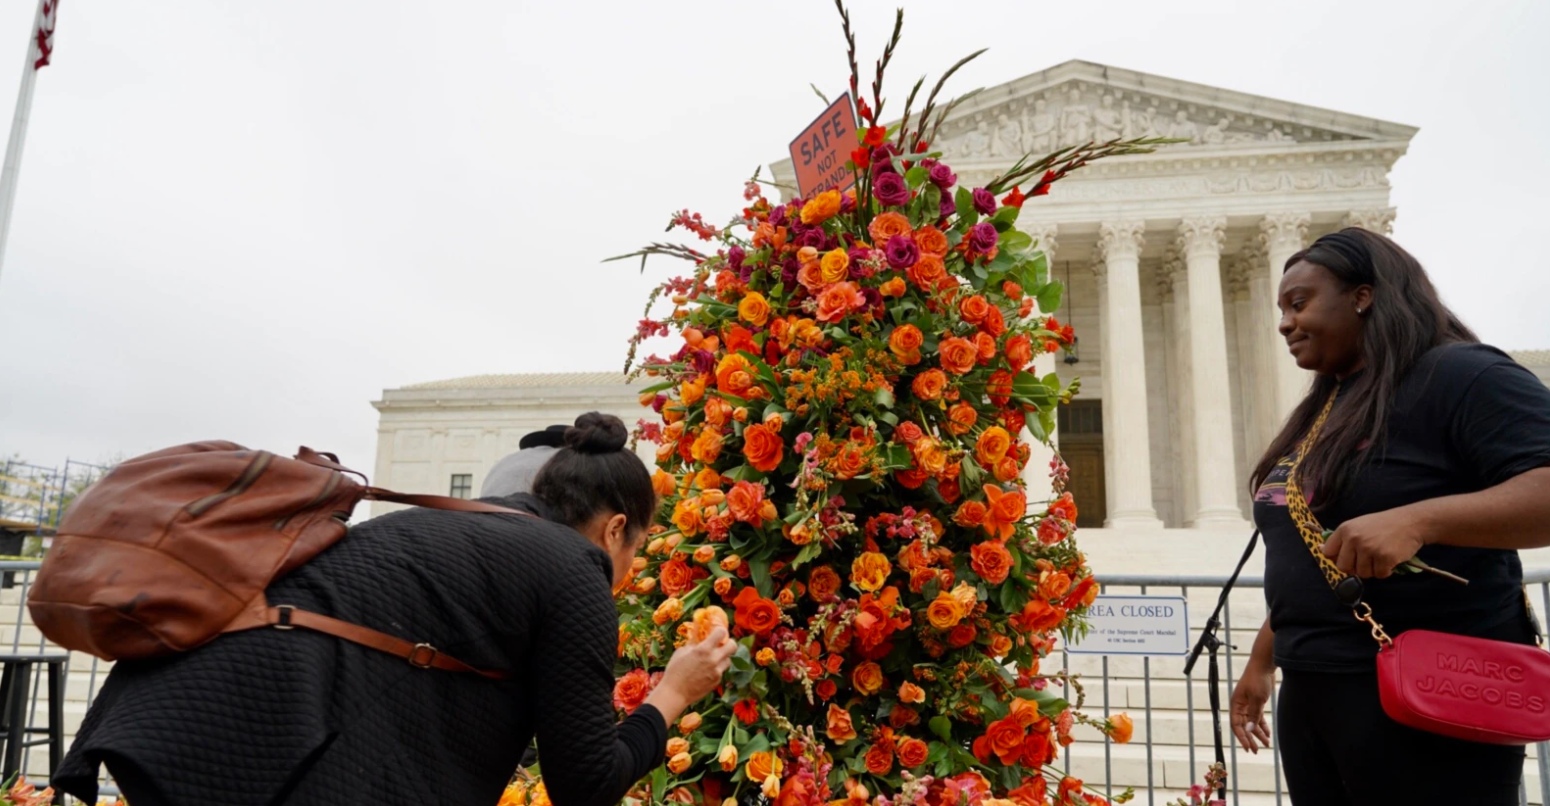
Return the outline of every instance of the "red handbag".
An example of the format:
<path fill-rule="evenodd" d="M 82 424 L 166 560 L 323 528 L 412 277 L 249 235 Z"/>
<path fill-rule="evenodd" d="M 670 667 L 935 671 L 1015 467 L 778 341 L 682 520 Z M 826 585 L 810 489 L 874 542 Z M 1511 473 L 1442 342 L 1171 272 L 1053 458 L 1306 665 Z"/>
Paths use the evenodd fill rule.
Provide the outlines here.
<path fill-rule="evenodd" d="M 1361 579 L 1344 574 L 1320 549 L 1326 534 L 1310 510 L 1297 478 L 1297 468 L 1326 421 L 1336 397 L 1333 393 L 1302 443 L 1288 475 L 1286 495 L 1289 512 L 1308 550 L 1341 603 L 1351 608 L 1356 619 L 1367 624 L 1379 645 L 1377 670 L 1380 700 L 1385 713 L 1397 722 L 1416 729 L 1460 739 L 1491 744 L 1520 745 L 1550 741 L 1550 653 L 1540 647 L 1425 630 L 1409 630 L 1392 640 L 1374 617 L 1370 605 L 1363 601 Z"/>

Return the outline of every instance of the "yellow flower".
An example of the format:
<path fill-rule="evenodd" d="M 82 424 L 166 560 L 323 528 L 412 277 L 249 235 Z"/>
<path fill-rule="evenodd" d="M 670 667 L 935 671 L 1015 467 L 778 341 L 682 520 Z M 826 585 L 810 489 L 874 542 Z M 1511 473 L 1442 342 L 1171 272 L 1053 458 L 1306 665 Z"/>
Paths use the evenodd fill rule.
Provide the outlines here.
<path fill-rule="evenodd" d="M 820 265 L 820 276 L 825 284 L 840 282 L 848 278 L 850 261 L 847 252 L 842 249 L 837 248 L 823 255 Z"/>
<path fill-rule="evenodd" d="M 853 563 L 851 577 L 854 584 L 863 591 L 874 592 L 882 588 L 892 568 L 886 556 L 877 552 L 864 552 Z"/>
<path fill-rule="evenodd" d="M 761 292 L 750 292 L 739 302 L 738 311 L 740 318 L 756 326 L 762 326 L 766 324 L 771 312 L 770 304 Z"/>
<path fill-rule="evenodd" d="M 804 205 L 801 211 L 801 219 L 804 224 L 811 225 L 822 223 L 839 213 L 842 201 L 840 191 L 836 190 L 830 190 L 820 194 Z"/>
<path fill-rule="evenodd" d="M 738 761 L 738 751 L 735 745 L 729 744 L 721 750 L 718 758 L 721 768 L 725 772 L 731 772 L 736 769 Z"/>
<path fill-rule="evenodd" d="M 939 630 L 948 630 L 960 623 L 965 615 L 962 605 L 951 593 L 943 592 L 936 597 L 928 607 L 927 614 L 928 619 L 932 626 Z"/>

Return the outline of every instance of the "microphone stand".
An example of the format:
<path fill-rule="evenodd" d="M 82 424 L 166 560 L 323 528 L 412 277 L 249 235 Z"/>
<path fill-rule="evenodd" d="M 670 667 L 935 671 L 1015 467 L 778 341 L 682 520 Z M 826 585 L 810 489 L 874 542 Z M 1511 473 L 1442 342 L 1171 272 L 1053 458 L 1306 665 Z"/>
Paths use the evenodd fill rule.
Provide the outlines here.
<path fill-rule="evenodd" d="M 1219 650 L 1226 644 L 1216 635 L 1221 626 L 1220 618 L 1230 594 L 1247 562 L 1255 550 L 1260 533 L 1256 528 L 1236 569 L 1222 589 L 1214 611 L 1206 623 L 1199 639 L 1191 651 L 1184 668 L 1187 680 L 1192 680 L 1192 672 L 1203 651 L 1208 654 L 1209 703 L 1212 713 L 1216 761 L 1226 771 L 1226 762 L 1220 714 L 1220 685 Z M 1217 797 L 1225 802 L 1226 796 L 1225 776 L 1218 789 Z"/>

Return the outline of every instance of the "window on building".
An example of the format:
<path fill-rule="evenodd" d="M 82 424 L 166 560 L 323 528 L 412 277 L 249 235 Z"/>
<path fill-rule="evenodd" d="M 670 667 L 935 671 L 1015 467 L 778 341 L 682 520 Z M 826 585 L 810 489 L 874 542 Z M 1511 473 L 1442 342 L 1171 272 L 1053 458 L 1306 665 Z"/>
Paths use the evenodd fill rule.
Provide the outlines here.
<path fill-rule="evenodd" d="M 468 499 L 471 497 L 472 485 L 472 474 L 451 474 L 450 496 L 455 498 Z"/>

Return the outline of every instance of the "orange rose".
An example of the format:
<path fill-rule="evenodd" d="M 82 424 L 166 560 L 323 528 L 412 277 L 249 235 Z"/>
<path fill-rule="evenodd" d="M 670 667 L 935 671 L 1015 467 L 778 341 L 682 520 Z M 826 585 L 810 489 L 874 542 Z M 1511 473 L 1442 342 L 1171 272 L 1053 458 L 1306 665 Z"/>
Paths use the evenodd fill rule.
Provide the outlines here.
<path fill-rule="evenodd" d="M 889 337 L 889 350 L 906 365 L 913 365 L 920 362 L 921 358 L 920 349 L 924 340 L 923 335 L 919 328 L 912 324 L 905 324 L 894 329 Z"/>
<path fill-rule="evenodd" d="M 723 445 L 723 438 L 720 432 L 712 428 L 706 428 L 696 439 L 691 448 L 691 454 L 695 460 L 707 464 L 712 464 L 719 458 Z"/>
<path fill-rule="evenodd" d="M 631 713 L 644 702 L 651 691 L 652 685 L 648 673 L 640 669 L 635 669 L 625 675 L 618 680 L 614 691 L 614 707 Z"/>
<path fill-rule="evenodd" d="M 978 414 L 974 407 L 966 402 L 959 402 L 951 407 L 948 412 L 947 430 L 954 435 L 962 435 L 968 433 L 977 421 Z"/>
<path fill-rule="evenodd" d="M 718 473 L 714 470 L 710 468 L 704 468 L 692 478 L 691 486 L 703 491 L 718 490 L 721 484 L 721 479 Z"/>
<path fill-rule="evenodd" d="M 819 194 L 803 206 L 800 215 L 803 224 L 810 225 L 819 224 L 831 218 L 840 212 L 842 201 L 840 191 L 836 189 L 823 192 Z"/>
<path fill-rule="evenodd" d="M 921 291 L 930 292 L 940 287 L 948 276 L 942 258 L 932 255 L 922 254 L 915 264 L 908 269 L 906 273 L 910 281 Z"/>
<path fill-rule="evenodd" d="M 730 593 L 733 582 L 732 578 L 726 577 L 717 578 L 713 586 L 713 588 L 717 595 L 725 597 Z"/>
<path fill-rule="evenodd" d="M 857 665 L 852 674 L 852 683 L 856 690 L 865 696 L 869 696 L 876 693 L 882 689 L 884 682 L 881 668 L 877 663 L 868 661 Z"/>
<path fill-rule="evenodd" d="M 819 566 L 811 571 L 808 581 L 808 594 L 814 601 L 822 603 L 830 601 L 840 588 L 842 581 L 837 573 L 830 566 Z"/>
<path fill-rule="evenodd" d="M 940 258 L 946 256 L 950 248 L 946 235 L 941 230 L 929 225 L 913 233 L 913 237 L 919 249 L 922 254 L 933 255 Z"/>
<path fill-rule="evenodd" d="M 1022 491 L 1005 492 L 993 485 L 985 485 L 983 489 L 988 500 L 988 511 L 983 525 L 987 533 L 1002 540 L 1010 539 L 1015 531 L 1015 524 L 1025 516 L 1026 499 Z"/>
<path fill-rule="evenodd" d="M 1074 523 L 1078 516 L 1078 511 L 1071 493 L 1065 493 L 1049 506 L 1049 515 Z"/>
<path fill-rule="evenodd" d="M 853 282 L 837 282 L 827 287 L 819 294 L 817 317 L 820 322 L 831 323 L 838 322 L 851 312 L 865 308 L 866 298 Z"/>
<path fill-rule="evenodd" d="M 1021 475 L 1021 467 L 1017 459 L 1010 455 L 1004 457 L 995 465 L 994 472 L 996 479 L 1001 482 L 1009 482 L 1017 478 Z"/>
<path fill-rule="evenodd" d="M 868 467 L 870 455 L 866 446 L 847 441 L 841 451 L 833 461 L 832 470 L 837 478 L 844 480 L 852 479 L 864 472 Z"/>
<path fill-rule="evenodd" d="M 672 518 L 673 523 L 685 537 L 694 537 L 702 530 L 701 512 L 696 499 L 681 499 L 675 506 Z"/>
<path fill-rule="evenodd" d="M 780 612 L 777 604 L 770 600 L 762 598 L 754 587 L 745 587 L 734 600 L 735 613 L 734 620 L 737 627 L 757 635 L 767 635 L 780 621 Z"/>
<path fill-rule="evenodd" d="M 888 242 L 890 238 L 899 235 L 910 236 L 912 231 L 908 218 L 897 212 L 890 211 L 881 214 L 874 218 L 868 229 L 872 242 L 880 247 Z"/>
<path fill-rule="evenodd" d="M 763 522 L 762 514 L 764 499 L 764 486 L 741 480 L 735 484 L 726 499 L 730 513 L 736 521 L 757 526 Z"/>
<path fill-rule="evenodd" d="M 925 701 L 925 694 L 922 688 L 913 683 L 907 681 L 901 684 L 899 691 L 899 698 L 902 703 L 923 704 Z"/>
<path fill-rule="evenodd" d="M 828 709 L 826 734 L 831 740 L 843 744 L 856 738 L 857 734 L 854 728 L 850 712 L 830 703 Z"/>
<path fill-rule="evenodd" d="M 671 474 L 659 469 L 652 475 L 652 484 L 654 492 L 660 497 L 672 495 L 676 490 L 676 478 Z"/>
<path fill-rule="evenodd" d="M 1009 766 L 1016 763 L 1017 756 L 1021 755 L 1025 738 L 1025 728 L 1013 718 L 1009 717 L 989 724 L 984 737 L 988 750 L 1004 764 Z M 980 743 L 976 741 L 977 748 Z"/>
<path fill-rule="evenodd" d="M 1042 597 L 1054 601 L 1060 599 L 1071 589 L 1071 578 L 1064 572 L 1054 571 L 1042 575 L 1039 584 L 1039 592 Z"/>
<path fill-rule="evenodd" d="M 1128 715 L 1124 713 L 1111 717 L 1110 721 L 1112 728 L 1110 735 L 1116 743 L 1123 744 L 1128 743 L 1132 738 L 1134 727 L 1133 721 Z"/>
<path fill-rule="evenodd" d="M 771 312 L 770 304 L 760 292 L 750 292 L 739 302 L 738 313 L 740 318 L 756 326 L 762 326 L 766 324 Z"/>
<path fill-rule="evenodd" d="M 914 738 L 906 738 L 897 745 L 897 753 L 900 764 L 906 768 L 914 769 L 925 764 L 929 753 L 929 747 L 924 741 Z"/>
<path fill-rule="evenodd" d="M 706 400 L 704 409 L 707 423 L 718 427 L 725 425 L 728 417 L 732 415 L 733 409 L 730 403 L 719 397 L 711 397 Z"/>
<path fill-rule="evenodd" d="M 983 332 L 975 333 L 974 341 L 977 349 L 977 355 L 978 363 L 982 365 L 987 365 L 995 358 L 997 351 L 996 339 Z"/>
<path fill-rule="evenodd" d="M 968 500 L 959 506 L 953 517 L 954 523 L 966 527 L 976 527 L 983 523 L 987 510 L 984 504 L 978 501 Z"/>
<path fill-rule="evenodd" d="M 884 282 L 878 289 L 880 294 L 886 297 L 901 297 L 907 292 L 907 286 L 904 280 L 898 277 L 894 277 Z"/>
<path fill-rule="evenodd" d="M 777 655 L 774 649 L 770 647 L 764 647 L 757 652 L 755 656 L 755 660 L 758 665 L 762 667 L 767 667 L 773 664 L 777 661 Z"/>
<path fill-rule="evenodd" d="M 688 592 L 693 586 L 692 571 L 688 565 L 681 560 L 675 559 L 661 565 L 659 573 L 662 592 L 669 596 L 679 596 Z"/>
<path fill-rule="evenodd" d="M 746 776 L 750 781 L 761 782 L 772 775 L 780 775 L 783 770 L 783 763 L 771 751 L 761 751 L 750 754 L 744 768 Z"/>
<path fill-rule="evenodd" d="M 941 442 L 935 438 L 923 437 L 912 446 L 913 457 L 921 470 L 933 476 L 941 476 L 947 471 L 947 453 Z"/>
<path fill-rule="evenodd" d="M 1012 442 L 1010 434 L 1003 428 L 999 426 L 991 426 L 982 433 L 976 442 L 976 458 L 982 467 L 991 468 L 1004 457 L 1010 449 Z"/>
<path fill-rule="evenodd" d="M 999 634 L 991 635 L 991 653 L 993 657 L 1002 658 L 1012 651 L 1013 647 L 1013 642 L 1011 638 L 1005 635 Z"/>
<path fill-rule="evenodd" d="M 886 775 L 891 771 L 893 764 L 893 746 L 880 742 L 871 747 L 865 755 L 865 764 L 868 771 L 872 774 L 878 776 Z"/>
<path fill-rule="evenodd" d="M 942 592 L 929 605 L 927 611 L 927 617 L 932 626 L 939 630 L 948 630 L 957 625 L 963 619 L 965 614 L 961 603 L 948 592 Z"/>
<path fill-rule="evenodd" d="M 959 303 L 959 313 L 965 322 L 978 325 L 985 320 L 989 313 L 990 305 L 984 296 L 977 294 L 964 297 Z"/>
<path fill-rule="evenodd" d="M 892 570 L 891 565 L 885 555 L 877 552 L 863 552 L 853 563 L 851 575 L 851 580 L 859 589 L 869 592 L 874 592 L 881 589 Z"/>
<path fill-rule="evenodd" d="M 729 628 L 728 618 L 726 613 L 721 607 L 713 605 L 697 609 L 693 615 L 688 636 L 690 643 L 699 644 L 706 640 L 714 629 L 718 627 L 725 629 Z"/>
<path fill-rule="evenodd" d="M 947 377 L 940 369 L 930 369 L 916 376 L 912 384 L 912 391 L 918 399 L 928 401 L 940 400 L 947 384 Z"/>
<path fill-rule="evenodd" d="M 947 371 L 957 375 L 962 375 L 972 370 L 977 362 L 978 350 L 974 343 L 966 339 L 957 337 L 951 337 L 941 341 L 939 349 L 941 365 Z"/>
<path fill-rule="evenodd" d="M 983 330 L 993 336 L 998 338 L 1006 332 L 1006 326 L 1004 316 L 1000 309 L 996 307 L 991 307 L 985 321 L 981 326 Z"/>
<path fill-rule="evenodd" d="M 1020 334 L 1008 339 L 1005 353 L 1008 363 L 1014 371 L 1020 371 L 1026 368 L 1032 362 L 1033 358 L 1031 341 L 1027 335 Z"/>
<path fill-rule="evenodd" d="M 1004 582 L 1010 573 L 1012 562 L 1011 554 L 1001 542 L 988 541 L 971 546 L 971 566 L 976 573 L 987 582 L 994 585 Z"/>
<path fill-rule="evenodd" d="M 743 452 L 750 466 L 761 472 L 772 472 L 779 466 L 783 457 L 784 443 L 778 428 L 762 423 L 747 427 L 743 433 L 744 443 Z"/>
<path fill-rule="evenodd" d="M 723 393 L 741 398 L 752 384 L 752 363 L 741 354 L 731 353 L 722 358 L 715 371 L 717 388 Z M 740 374 L 740 378 L 734 377 Z"/>
<path fill-rule="evenodd" d="M 847 252 L 843 249 L 837 248 L 824 254 L 820 263 L 821 270 L 820 275 L 824 283 L 828 284 L 843 281 L 849 276 L 849 268 L 850 262 Z"/>
<path fill-rule="evenodd" d="M 676 598 L 668 598 L 659 605 L 653 615 L 653 622 L 660 626 L 676 621 L 682 616 L 683 610 L 682 602 Z"/>

